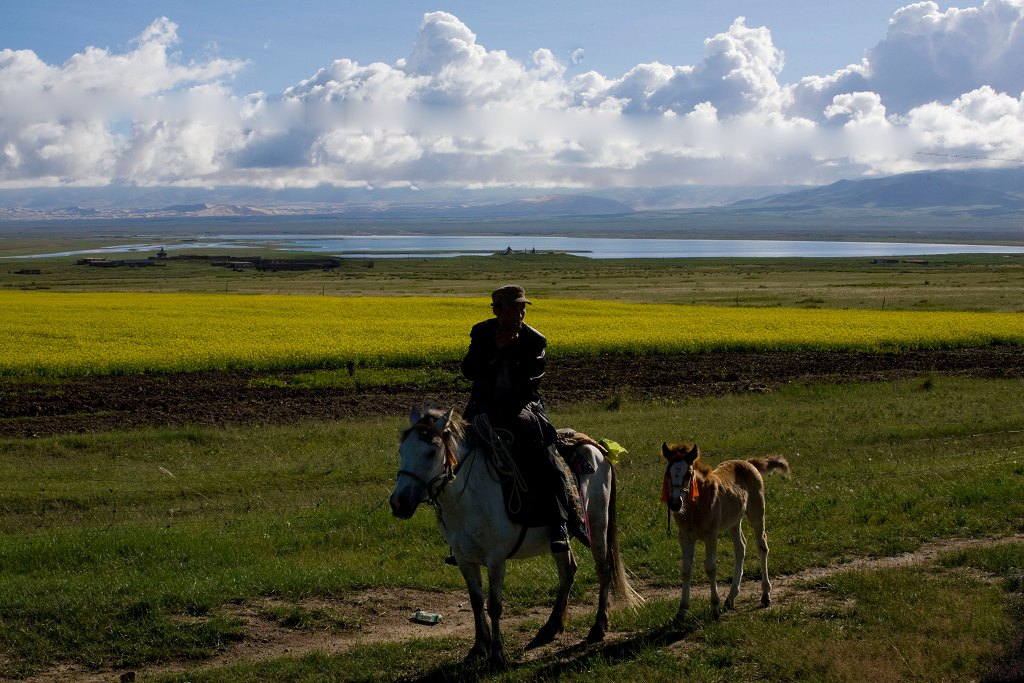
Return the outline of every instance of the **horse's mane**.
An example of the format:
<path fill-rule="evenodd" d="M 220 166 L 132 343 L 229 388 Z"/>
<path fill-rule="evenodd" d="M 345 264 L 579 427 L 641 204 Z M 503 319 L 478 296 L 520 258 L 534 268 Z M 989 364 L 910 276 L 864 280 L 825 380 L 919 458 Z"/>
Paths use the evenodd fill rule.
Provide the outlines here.
<path fill-rule="evenodd" d="M 457 442 L 463 442 L 468 424 L 459 413 L 453 412 L 446 428 L 446 434 Z M 443 417 L 448 413 L 449 408 L 433 404 L 425 403 L 420 406 L 421 418 L 419 422 L 424 422 L 428 420 L 432 424 Z M 402 441 L 408 436 L 410 432 L 416 429 L 416 425 L 412 425 L 401 433 Z"/>
<path fill-rule="evenodd" d="M 698 454 L 691 466 L 694 470 L 698 472 L 705 478 L 708 478 L 714 469 L 706 463 L 703 458 L 703 455 L 700 450 L 699 446 L 697 446 L 697 450 Z M 696 444 L 687 444 L 687 448 L 692 448 Z"/>

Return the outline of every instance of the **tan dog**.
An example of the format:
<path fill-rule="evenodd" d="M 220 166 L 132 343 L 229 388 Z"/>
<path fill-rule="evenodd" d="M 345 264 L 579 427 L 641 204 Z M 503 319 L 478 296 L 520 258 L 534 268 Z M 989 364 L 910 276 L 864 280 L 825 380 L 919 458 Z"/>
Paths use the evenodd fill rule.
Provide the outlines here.
<path fill-rule="evenodd" d="M 765 532 L 765 506 L 763 473 L 778 470 L 789 476 L 790 468 L 785 458 L 777 456 L 725 461 L 713 470 L 702 461 L 699 447 L 689 443 L 673 444 L 663 443 L 662 454 L 668 462 L 663 483 L 662 500 L 666 502 L 676 523 L 681 550 L 682 584 L 681 600 L 676 619 L 682 619 L 689 606 L 694 547 L 698 539 L 705 544 L 705 569 L 710 583 L 712 617 L 717 620 L 720 615 L 720 600 L 716 581 L 717 557 L 717 539 L 722 531 L 728 531 L 734 546 L 734 565 L 731 588 L 725 603 L 726 609 L 731 609 L 739 592 L 745 553 L 745 542 L 741 527 L 744 514 L 752 526 L 761 563 L 762 607 L 769 606 L 771 588 L 767 567 L 768 547 Z"/>

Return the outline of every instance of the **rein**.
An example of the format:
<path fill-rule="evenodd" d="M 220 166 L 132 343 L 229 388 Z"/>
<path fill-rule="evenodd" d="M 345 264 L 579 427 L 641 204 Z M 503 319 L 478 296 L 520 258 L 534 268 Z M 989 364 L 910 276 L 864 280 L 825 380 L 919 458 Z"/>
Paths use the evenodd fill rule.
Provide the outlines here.
<path fill-rule="evenodd" d="M 478 414 L 473 419 L 472 424 L 476 437 L 486 445 L 489 456 L 487 460 L 488 468 L 492 476 L 497 482 L 503 479 L 512 480 L 512 492 L 509 502 L 509 511 L 515 513 L 520 512 L 522 504 L 522 495 L 528 491 L 528 487 L 516 464 L 511 451 L 512 435 L 506 430 L 493 427 L 486 414 Z M 503 437 L 499 432 L 504 432 L 507 436 Z"/>
<path fill-rule="evenodd" d="M 454 481 L 462 468 L 475 459 L 479 445 L 471 449 L 464 459 L 459 460 L 456 454 L 457 441 L 449 431 L 437 429 L 430 417 L 426 416 L 410 428 L 421 440 L 431 443 L 439 442 L 444 450 L 445 465 L 443 471 L 429 481 L 408 470 L 400 469 L 397 474 L 410 477 L 425 487 L 427 496 L 422 501 L 434 507 L 440 523 L 445 526 L 439 499 L 449 484 Z M 500 430 L 493 427 L 485 415 L 477 415 L 472 422 L 476 436 L 486 447 L 488 454 L 486 463 L 490 476 L 496 481 L 506 478 L 512 479 L 514 495 L 518 497 L 528 489 L 512 457 L 509 444 L 510 438 L 499 435 Z M 518 539 L 507 557 L 511 557 L 521 548 L 529 528 L 523 525 Z M 468 487 L 468 479 L 459 497 L 463 495 Z"/>
<path fill-rule="evenodd" d="M 398 476 L 404 475 L 413 479 L 425 487 L 427 496 L 420 502 L 425 502 L 431 505 L 437 505 L 437 500 L 443 492 L 447 485 L 454 477 L 444 473 L 440 474 L 428 481 L 408 470 L 400 469 L 397 473 Z"/>

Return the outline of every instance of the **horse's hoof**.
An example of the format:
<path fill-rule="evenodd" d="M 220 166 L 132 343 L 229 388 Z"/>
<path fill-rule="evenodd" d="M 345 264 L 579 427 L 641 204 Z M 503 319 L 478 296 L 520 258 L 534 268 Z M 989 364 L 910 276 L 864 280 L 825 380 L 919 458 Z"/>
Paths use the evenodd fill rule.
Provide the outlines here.
<path fill-rule="evenodd" d="M 766 608 L 770 606 L 771 604 L 771 598 L 768 596 L 763 596 L 760 604 L 762 608 Z"/>
<path fill-rule="evenodd" d="M 469 651 L 464 659 L 464 663 L 469 664 L 474 664 L 487 658 L 487 653 L 485 649 L 477 647 L 474 647 Z"/>
<path fill-rule="evenodd" d="M 525 647 L 525 650 L 531 650 L 549 644 L 555 640 L 554 635 L 538 633 Z"/>
<path fill-rule="evenodd" d="M 556 637 L 561 631 L 561 629 L 553 628 L 546 624 L 540 630 L 530 642 L 526 645 L 525 649 L 528 650 L 546 645 L 554 641 Z"/>
<path fill-rule="evenodd" d="M 589 632 L 586 639 L 586 644 L 590 645 L 602 642 L 605 636 L 605 630 L 595 625 L 593 625 Z"/>
<path fill-rule="evenodd" d="M 493 653 L 487 661 L 487 669 L 493 672 L 501 671 L 507 668 L 507 662 L 503 653 Z"/>
<path fill-rule="evenodd" d="M 717 607 L 713 607 L 712 610 L 711 615 L 713 620 L 717 621 L 720 619 L 721 613 L 720 609 Z"/>

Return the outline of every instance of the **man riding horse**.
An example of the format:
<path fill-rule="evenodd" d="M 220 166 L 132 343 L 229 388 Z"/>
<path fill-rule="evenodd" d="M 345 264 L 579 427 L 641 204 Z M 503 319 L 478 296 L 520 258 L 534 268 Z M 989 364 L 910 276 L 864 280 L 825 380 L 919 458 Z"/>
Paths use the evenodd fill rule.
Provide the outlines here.
<path fill-rule="evenodd" d="M 532 519 L 550 528 L 552 553 L 569 551 L 567 522 L 575 536 L 588 545 L 589 539 L 568 496 L 566 476 L 554 448 L 557 434 L 546 413 L 538 390 L 545 371 L 546 339 L 539 331 L 524 323 L 526 307 L 530 303 L 522 286 L 508 285 L 496 289 L 491 296 L 494 317 L 472 326 L 470 347 L 461 364 L 462 373 L 473 382 L 470 397 L 462 416 L 468 420 L 485 413 L 492 426 L 509 432 L 512 437 L 512 455 L 529 491 L 529 500 L 534 506 Z"/>

